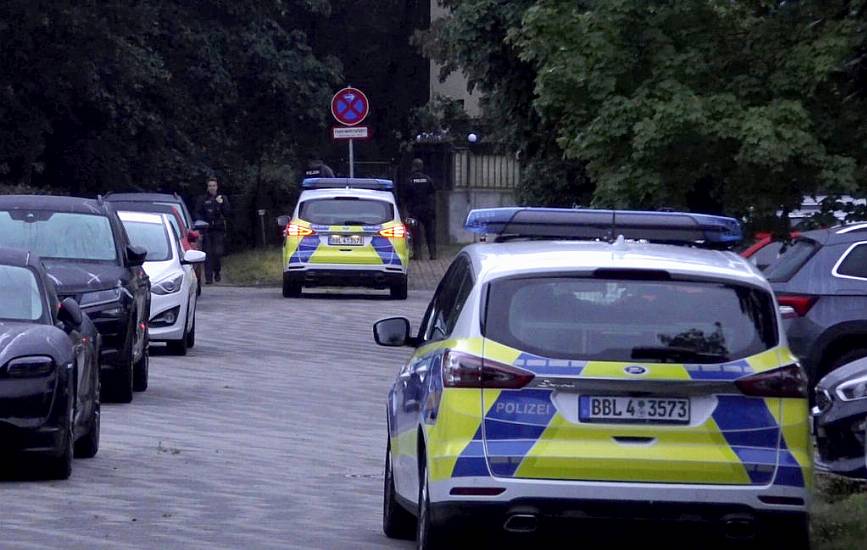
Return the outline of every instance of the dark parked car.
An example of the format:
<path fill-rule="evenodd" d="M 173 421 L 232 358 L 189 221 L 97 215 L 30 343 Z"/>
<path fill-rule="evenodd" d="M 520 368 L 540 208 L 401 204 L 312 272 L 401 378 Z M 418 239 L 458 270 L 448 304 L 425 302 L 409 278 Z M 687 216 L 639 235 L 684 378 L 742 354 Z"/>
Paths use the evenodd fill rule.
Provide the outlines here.
<path fill-rule="evenodd" d="M 72 298 L 60 302 L 52 282 L 38 257 L 25 251 L 0 248 L 0 439 L 4 451 L 39 455 L 48 477 L 64 479 L 70 476 L 73 455 L 83 458 L 93 457 L 98 452 L 100 429 L 99 336 L 94 326 Z"/>
<path fill-rule="evenodd" d="M 146 250 L 131 245 L 123 226 L 111 204 L 104 201 L 79 198 L 23 195 L 0 197 L 0 245 L 28 250 L 41 256 L 61 298 L 73 297 L 94 322 L 102 338 L 101 361 L 102 381 L 106 397 L 119 402 L 131 402 L 134 389 L 143 390 L 147 387 L 148 361 L 147 324 L 150 306 L 150 282 L 142 267 Z"/>
<path fill-rule="evenodd" d="M 813 410 L 817 444 L 820 460 L 820 465 L 837 474 L 859 478 L 867 478 L 867 397 L 867 358 L 863 358 L 841 366 L 823 378 L 816 387 L 816 405 Z"/>
<path fill-rule="evenodd" d="M 792 351 L 800 358 L 813 384 L 837 367 L 867 355 L 867 223 L 805 232 L 792 242 L 764 272 L 771 285 L 784 312 L 784 323 Z"/>

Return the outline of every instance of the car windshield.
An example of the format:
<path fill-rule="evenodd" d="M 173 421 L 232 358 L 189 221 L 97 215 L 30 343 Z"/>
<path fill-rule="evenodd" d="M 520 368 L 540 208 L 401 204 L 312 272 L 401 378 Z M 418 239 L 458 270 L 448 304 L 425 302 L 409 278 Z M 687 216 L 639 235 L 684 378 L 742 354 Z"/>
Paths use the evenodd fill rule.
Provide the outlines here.
<path fill-rule="evenodd" d="M 775 315 L 770 294 L 759 289 L 707 282 L 639 280 L 616 280 L 578 277 L 540 277 L 497 280 L 491 284 L 486 320 L 486 337 L 506 345 L 544 357 L 592 360 L 694 363 L 717 363 L 735 360 L 761 353 L 777 344 Z"/>
<path fill-rule="evenodd" d="M 143 247 L 147 252 L 146 261 L 166 261 L 171 259 L 172 255 L 167 233 L 163 224 L 149 222 L 135 221 L 124 219 L 123 223 L 132 244 Z"/>
<path fill-rule="evenodd" d="M 378 225 L 394 220 L 394 208 L 392 204 L 386 201 L 369 199 L 360 199 L 352 197 L 340 197 L 338 198 L 315 199 L 302 202 L 299 211 L 299 217 L 303 220 L 318 225 Z"/>
<path fill-rule="evenodd" d="M 800 239 L 790 246 L 780 250 L 777 257 L 764 271 L 766 278 L 772 282 L 784 282 L 790 280 L 801 268 L 809 259 L 820 246 L 817 242 L 809 239 Z"/>
<path fill-rule="evenodd" d="M 44 309 L 43 302 L 39 286 L 36 278 L 32 271 L 23 267 L 4 265 L 0 265 L 0 320 L 15 321 L 37 321 L 42 318 Z"/>
<path fill-rule="evenodd" d="M 0 211 L 0 245 L 7 247 L 25 249 L 39 255 L 44 259 L 109 262 L 117 262 L 117 252 L 114 238 L 109 220 L 106 216 L 80 213 L 55 212 L 42 210 L 16 210 L 12 211 Z"/>

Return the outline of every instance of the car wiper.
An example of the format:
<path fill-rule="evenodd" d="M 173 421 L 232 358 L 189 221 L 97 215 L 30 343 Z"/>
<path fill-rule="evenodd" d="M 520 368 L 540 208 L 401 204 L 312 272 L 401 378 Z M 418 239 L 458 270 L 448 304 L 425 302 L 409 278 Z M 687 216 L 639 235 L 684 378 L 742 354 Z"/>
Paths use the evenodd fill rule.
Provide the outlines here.
<path fill-rule="evenodd" d="M 634 360 L 639 360 L 646 359 L 673 362 L 721 363 L 729 361 L 728 355 L 722 354 L 702 352 L 690 348 L 671 346 L 641 346 L 632 348 L 630 357 Z"/>

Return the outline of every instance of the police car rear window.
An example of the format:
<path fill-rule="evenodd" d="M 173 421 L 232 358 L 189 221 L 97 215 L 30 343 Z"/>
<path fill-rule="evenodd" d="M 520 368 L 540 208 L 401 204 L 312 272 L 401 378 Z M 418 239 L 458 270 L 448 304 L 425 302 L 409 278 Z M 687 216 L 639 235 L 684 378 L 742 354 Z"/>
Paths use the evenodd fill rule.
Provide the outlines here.
<path fill-rule="evenodd" d="M 370 199 L 361 199 L 353 197 L 338 197 L 334 198 L 313 199 L 302 202 L 299 209 L 299 218 L 316 225 L 378 225 L 394 220 L 394 206 L 386 201 Z"/>
<path fill-rule="evenodd" d="M 691 363 L 719 363 L 745 358 L 768 350 L 777 344 L 776 318 L 770 294 L 759 289 L 707 282 L 652 280 L 618 280 L 583 277 L 504 278 L 491 283 L 485 326 L 486 337 L 508 346 L 544 357 L 585 360 Z"/>

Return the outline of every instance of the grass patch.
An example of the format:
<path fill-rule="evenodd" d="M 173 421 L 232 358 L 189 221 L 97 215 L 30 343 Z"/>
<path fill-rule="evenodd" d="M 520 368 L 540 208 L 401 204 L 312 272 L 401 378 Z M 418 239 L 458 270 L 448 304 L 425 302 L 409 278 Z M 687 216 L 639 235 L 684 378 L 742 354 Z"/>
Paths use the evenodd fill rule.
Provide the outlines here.
<path fill-rule="evenodd" d="M 222 259 L 224 280 L 230 284 L 245 285 L 277 285 L 282 284 L 282 247 L 268 247 L 253 249 L 227 256 Z"/>
<path fill-rule="evenodd" d="M 817 475 L 816 493 L 812 508 L 812 527 L 813 547 L 819 550 L 846 550 L 864 548 L 867 535 L 867 484 L 835 476 Z"/>

